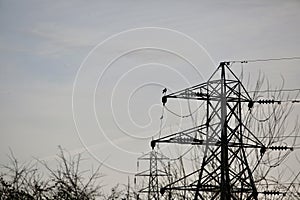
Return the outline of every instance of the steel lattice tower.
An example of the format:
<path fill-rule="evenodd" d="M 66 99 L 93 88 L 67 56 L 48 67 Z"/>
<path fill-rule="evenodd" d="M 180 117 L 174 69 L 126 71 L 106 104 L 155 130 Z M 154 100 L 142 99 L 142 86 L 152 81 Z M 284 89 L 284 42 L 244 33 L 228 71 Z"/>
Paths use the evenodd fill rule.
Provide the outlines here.
<path fill-rule="evenodd" d="M 251 110 L 253 102 L 241 82 L 231 70 L 228 66 L 228 62 L 222 62 L 207 82 L 164 96 L 162 99 L 164 105 L 170 98 L 198 100 L 206 102 L 206 123 L 198 126 L 151 141 L 152 149 L 158 143 L 173 143 L 199 145 L 203 146 L 203 156 L 200 169 L 176 181 L 161 188 L 162 194 L 167 190 L 185 190 L 190 192 L 195 200 L 200 199 L 218 199 L 222 200 L 237 199 L 248 199 L 246 200 L 258 199 L 258 192 L 252 174 L 255 167 L 249 165 L 247 157 L 251 155 L 252 148 L 259 148 L 262 155 L 266 152 L 266 148 L 245 125 L 243 119 L 243 111 L 245 108 L 244 103 Z M 189 180 L 188 185 L 180 185 L 184 179 Z"/>
<path fill-rule="evenodd" d="M 159 169 L 159 162 L 163 161 L 164 160 L 168 160 L 170 159 L 160 153 L 156 150 L 153 149 L 153 150 L 146 154 L 145 154 L 137 159 L 140 160 L 144 160 L 149 161 L 149 169 L 139 173 L 135 175 L 138 176 L 145 176 L 149 177 L 148 182 L 148 187 L 144 188 L 139 191 L 141 193 L 147 193 L 148 197 L 148 200 L 158 200 L 160 199 L 160 195 L 159 190 L 160 192 L 159 180 L 159 176 L 168 176 L 168 172 L 167 174 L 164 170 Z"/>

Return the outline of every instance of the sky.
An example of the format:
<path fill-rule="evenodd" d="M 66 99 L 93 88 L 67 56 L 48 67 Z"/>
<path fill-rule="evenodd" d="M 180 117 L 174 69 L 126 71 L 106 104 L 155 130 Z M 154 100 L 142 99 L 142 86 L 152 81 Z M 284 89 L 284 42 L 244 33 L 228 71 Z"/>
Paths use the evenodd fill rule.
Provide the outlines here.
<path fill-rule="evenodd" d="M 0 164 L 6 163 L 10 148 L 20 160 L 26 161 L 34 158 L 45 159 L 51 163 L 60 145 L 72 153 L 84 152 L 85 157 L 95 166 L 103 161 L 104 182 L 110 185 L 127 182 L 127 178 L 136 172 L 136 159 L 150 150 L 149 142 L 152 137 L 157 137 L 160 129 L 161 103 L 161 90 L 166 87 L 171 92 L 205 81 L 214 70 L 220 61 L 300 56 L 300 12 L 300 2 L 296 0 L 275 1 L 192 1 L 143 1 L 130 0 L 118 1 L 77 1 L 0 0 L 0 118 Z M 299 88 L 300 61 L 291 61 L 244 65 L 245 71 L 255 77 L 260 70 L 275 87 L 279 87 L 284 76 L 286 88 Z M 165 134 L 175 131 L 186 123 L 169 115 L 163 125 Z M 233 70 L 240 70 L 239 64 Z"/>

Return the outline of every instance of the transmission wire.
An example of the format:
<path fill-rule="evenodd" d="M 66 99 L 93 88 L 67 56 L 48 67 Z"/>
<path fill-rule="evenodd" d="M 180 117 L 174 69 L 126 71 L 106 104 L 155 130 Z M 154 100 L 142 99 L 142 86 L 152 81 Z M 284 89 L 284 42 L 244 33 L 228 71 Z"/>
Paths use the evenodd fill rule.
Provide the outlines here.
<path fill-rule="evenodd" d="M 235 60 L 229 61 L 227 62 L 234 63 L 246 63 L 263 62 L 274 61 L 289 60 L 300 60 L 300 56 L 296 56 L 294 57 L 284 57 L 274 58 L 258 59 L 241 60 Z"/>

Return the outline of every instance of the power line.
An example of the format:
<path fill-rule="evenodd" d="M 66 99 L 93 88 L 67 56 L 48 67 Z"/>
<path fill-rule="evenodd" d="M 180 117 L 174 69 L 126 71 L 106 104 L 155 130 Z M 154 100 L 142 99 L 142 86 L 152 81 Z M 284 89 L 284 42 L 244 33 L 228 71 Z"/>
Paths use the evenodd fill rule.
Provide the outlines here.
<path fill-rule="evenodd" d="M 274 58 L 258 59 L 242 60 L 237 60 L 229 61 L 227 62 L 234 63 L 240 63 L 261 62 L 275 61 L 290 60 L 300 60 L 300 56 L 296 56 L 294 57 L 286 57 Z"/>
<path fill-rule="evenodd" d="M 294 89 L 281 89 L 275 90 L 277 89 L 271 90 L 270 89 L 264 90 L 256 90 L 248 91 L 248 93 L 254 93 L 259 92 L 259 93 L 274 92 L 287 92 L 300 91 L 300 88 L 296 88 Z"/>
<path fill-rule="evenodd" d="M 179 114 L 175 112 L 170 109 L 165 105 L 163 106 L 167 111 L 176 116 L 182 118 L 190 117 L 191 116 L 195 113 L 201 108 L 204 103 L 201 103 L 194 111 L 188 114 L 184 115 Z"/>
<path fill-rule="evenodd" d="M 295 138 L 300 137 L 300 135 L 284 135 L 280 136 L 268 136 L 256 137 L 259 138 L 290 138 L 288 137 L 292 138 Z"/>

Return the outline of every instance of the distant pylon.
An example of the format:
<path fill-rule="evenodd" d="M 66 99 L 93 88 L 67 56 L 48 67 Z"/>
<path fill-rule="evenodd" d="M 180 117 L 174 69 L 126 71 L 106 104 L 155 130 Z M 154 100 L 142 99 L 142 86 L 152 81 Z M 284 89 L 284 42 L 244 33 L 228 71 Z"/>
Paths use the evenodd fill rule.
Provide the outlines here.
<path fill-rule="evenodd" d="M 158 150 L 153 149 L 150 152 L 145 154 L 138 158 L 138 161 L 143 160 L 149 161 L 149 169 L 146 170 L 136 174 L 136 176 L 144 176 L 149 177 L 147 187 L 143 188 L 139 190 L 139 193 L 147 193 L 148 199 L 149 200 L 159 200 L 160 198 L 160 192 L 159 177 L 162 176 L 168 176 L 168 172 L 164 169 L 160 169 L 159 167 L 159 163 L 160 163 L 164 160 L 166 161 L 170 159 L 158 152 Z"/>

